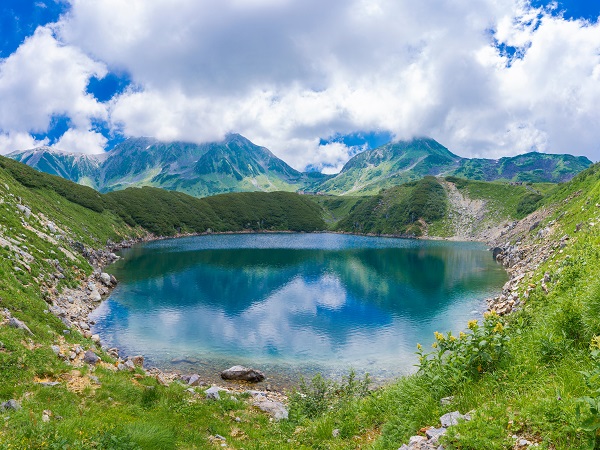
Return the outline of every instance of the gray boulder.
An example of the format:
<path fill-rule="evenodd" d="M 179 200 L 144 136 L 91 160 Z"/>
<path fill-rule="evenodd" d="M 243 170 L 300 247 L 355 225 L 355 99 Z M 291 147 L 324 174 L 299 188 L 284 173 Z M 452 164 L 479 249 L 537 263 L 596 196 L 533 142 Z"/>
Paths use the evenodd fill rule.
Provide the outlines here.
<path fill-rule="evenodd" d="M 265 400 L 267 401 L 255 401 L 253 405 L 265 412 L 269 414 L 276 420 L 284 420 L 288 419 L 288 411 L 283 403 L 275 401 Z"/>
<path fill-rule="evenodd" d="M 95 365 L 100 361 L 100 358 L 91 350 L 87 350 L 89 351 L 86 351 L 83 359 L 86 363 L 90 364 Z"/>
<path fill-rule="evenodd" d="M 103 272 L 103 273 L 100 274 L 100 280 L 105 286 L 109 287 L 112 285 L 111 280 L 111 278 L 109 274 Z"/>
<path fill-rule="evenodd" d="M 225 380 L 247 381 L 250 382 L 260 382 L 265 379 L 265 375 L 261 371 L 254 369 L 241 366 L 234 366 L 220 373 L 221 378 Z"/>
<path fill-rule="evenodd" d="M 454 425 L 458 424 L 459 419 L 460 420 L 465 420 L 465 416 L 456 411 L 448 413 L 440 417 L 440 421 L 443 428 L 447 428 Z"/>
<path fill-rule="evenodd" d="M 31 335 L 33 335 L 33 334 L 26 324 L 18 319 L 14 317 L 10 317 L 9 322 L 9 326 L 14 328 L 21 329 L 22 329 L 27 332 Z"/>
<path fill-rule="evenodd" d="M 190 376 L 187 384 L 190 386 L 198 386 L 202 383 L 201 382 L 199 375 L 195 374 L 194 374 Z"/>
<path fill-rule="evenodd" d="M 91 291 L 89 295 L 89 299 L 92 301 L 97 302 L 101 301 L 101 296 L 97 289 L 95 289 Z"/>
<path fill-rule="evenodd" d="M 434 444 L 438 443 L 440 437 L 446 434 L 447 430 L 446 428 L 431 428 L 427 430 L 426 431 L 426 437 L 428 438 L 429 442 Z"/>
<path fill-rule="evenodd" d="M 208 389 L 205 392 L 206 399 L 215 400 L 220 400 L 220 397 L 219 392 L 224 391 L 226 392 L 226 390 L 218 387 L 217 386 L 213 386 Z"/>
<path fill-rule="evenodd" d="M 0 404 L 0 410 L 7 411 L 13 410 L 14 411 L 19 410 L 21 409 L 21 405 L 16 400 L 12 399 Z"/>

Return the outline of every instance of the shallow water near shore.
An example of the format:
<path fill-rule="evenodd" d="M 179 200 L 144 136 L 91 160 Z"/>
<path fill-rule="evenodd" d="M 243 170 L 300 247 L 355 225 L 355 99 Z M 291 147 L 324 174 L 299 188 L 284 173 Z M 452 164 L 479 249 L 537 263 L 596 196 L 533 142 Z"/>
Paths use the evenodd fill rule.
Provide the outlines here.
<path fill-rule="evenodd" d="M 367 372 L 376 380 L 385 380 L 414 371 L 416 344 L 431 345 L 434 331 L 460 331 L 485 309 L 485 298 L 498 294 L 508 275 L 481 243 L 394 239 L 322 233 L 308 234 L 263 234 L 209 235 L 157 241 L 138 245 L 121 252 L 122 259 L 106 269 L 119 279 L 119 285 L 90 317 L 97 322 L 92 331 L 100 334 L 104 345 L 118 347 L 123 355 L 143 354 L 148 365 L 187 373 L 198 373 L 210 380 L 216 380 L 220 371 L 234 364 L 248 365 L 265 371 L 274 386 L 285 386 L 295 382 L 300 375 L 311 377 L 316 371 L 338 379 L 352 368 L 360 374 Z"/>

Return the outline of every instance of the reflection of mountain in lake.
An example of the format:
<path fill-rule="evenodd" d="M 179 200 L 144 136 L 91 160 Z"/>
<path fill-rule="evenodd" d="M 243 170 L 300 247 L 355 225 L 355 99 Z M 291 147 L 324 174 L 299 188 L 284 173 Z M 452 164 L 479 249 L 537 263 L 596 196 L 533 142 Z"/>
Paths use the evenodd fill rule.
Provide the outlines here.
<path fill-rule="evenodd" d="M 470 244 L 416 242 L 394 247 L 395 240 L 379 240 L 380 247 L 356 248 L 353 236 L 337 236 L 338 243 L 325 249 L 311 248 L 281 248 L 286 240 L 316 239 L 305 235 L 282 235 L 274 238 L 274 248 L 223 248 L 190 250 L 189 245 L 170 243 L 170 247 L 141 247 L 125 252 L 123 260 L 111 268 L 121 283 L 108 302 L 100 308 L 97 328 L 113 340 L 115 345 L 134 342 L 138 351 L 164 350 L 186 348 L 201 353 L 235 354 L 255 358 L 276 358 L 306 360 L 336 360 L 355 361 L 367 357 L 377 360 L 414 345 L 421 330 L 431 333 L 429 324 L 436 316 L 441 324 L 456 328 L 452 315 L 465 314 L 474 302 L 500 286 L 505 278 L 504 272 L 493 262 L 489 253 Z M 252 246 L 252 236 L 247 236 L 247 246 Z"/>

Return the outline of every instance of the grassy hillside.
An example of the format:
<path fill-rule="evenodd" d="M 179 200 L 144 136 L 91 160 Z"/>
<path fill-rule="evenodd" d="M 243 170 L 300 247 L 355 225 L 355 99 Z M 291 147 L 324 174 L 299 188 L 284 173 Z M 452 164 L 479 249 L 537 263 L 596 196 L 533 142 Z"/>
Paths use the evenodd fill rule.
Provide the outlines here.
<path fill-rule="evenodd" d="M 408 235 L 421 236 L 426 223 L 431 223 L 443 219 L 446 213 L 447 201 L 444 189 L 434 177 L 426 177 L 418 181 L 408 183 L 383 191 L 379 195 L 365 198 L 354 205 L 347 216 L 338 222 L 335 229 L 341 231 L 362 233 Z"/>
<path fill-rule="evenodd" d="M 47 310 L 46 293 L 79 284 L 93 269 L 69 243 L 73 240 L 98 249 L 107 241 L 147 233 L 141 225 L 167 228 L 202 226 L 215 215 L 226 225 L 260 223 L 262 213 L 287 212 L 286 201 L 302 211 L 319 211 L 309 197 L 252 197 L 213 198 L 196 224 L 182 212 L 193 206 L 186 198 L 141 189 L 126 191 L 126 197 L 100 196 L 94 191 L 46 176 L 40 177 L 0 157 L 0 309 L 23 321 L 32 332 L 11 327 L 0 313 L 0 402 L 17 399 L 22 408 L 0 412 L 0 449 L 88 449 L 253 448 L 396 449 L 424 427 L 437 426 L 440 414 L 455 410 L 471 412 L 472 420 L 452 428 L 442 442 L 446 449 L 514 449 L 521 438 L 546 449 L 599 448 L 596 436 L 600 421 L 600 276 L 600 165 L 595 166 L 536 200 L 535 217 L 523 220 L 503 236 L 518 261 L 509 270 L 524 277 L 515 284 L 521 308 L 507 316 L 488 315 L 477 323 L 465 324 L 464 335 L 437 334 L 436 348 L 415 350 L 422 354 L 420 371 L 380 390 L 367 391 L 364 384 L 350 376 L 338 386 L 317 377 L 290 397 L 290 419 L 277 422 L 251 405 L 247 394 L 230 394 L 217 401 L 206 400 L 200 387 L 193 394 L 177 382 L 164 385 L 159 379 L 138 369 L 133 372 L 114 370 L 114 359 L 76 332 L 64 333 L 65 325 Z M 437 180 L 426 180 L 383 193 L 375 206 L 376 218 L 383 224 L 385 216 L 376 211 L 381 202 L 396 200 L 399 209 L 411 195 L 417 205 L 443 205 Z M 50 346 L 94 348 L 105 363 L 93 369 L 58 358 Z M 324 197 L 317 199 L 334 219 L 364 203 Z M 155 198 L 152 211 L 161 214 L 173 207 L 181 222 L 166 218 L 144 223 L 153 213 L 145 212 L 141 204 Z M 246 214 L 236 218 L 224 205 L 229 202 L 239 208 L 253 201 Z M 505 209 L 516 212 L 524 197 L 507 199 Z M 278 219 L 305 224 L 303 212 Z M 484 187 L 462 186 L 474 195 Z M 454 396 L 450 404 L 441 405 L 441 397 Z M 505 197 L 493 190 L 498 202 Z M 39 382 L 59 383 L 49 387 Z"/>
<path fill-rule="evenodd" d="M 79 185 L 61 178 L 43 173 L 8 158 L 0 157 L 0 166 L 17 181 L 26 187 L 54 193 L 72 202 L 96 212 L 117 215 L 130 226 L 139 226 L 156 235 L 170 236 L 179 233 L 198 233 L 207 231 L 280 230 L 307 231 L 323 230 L 326 226 L 321 217 L 321 209 L 307 198 L 294 193 L 281 192 L 267 193 L 258 192 L 225 194 L 203 199 L 199 199 L 179 192 L 167 191 L 152 187 L 133 188 L 102 194 L 88 187 Z"/>
<path fill-rule="evenodd" d="M 530 185 L 513 184 L 505 182 L 489 182 L 468 180 L 455 177 L 447 177 L 443 180 L 432 177 L 425 177 L 418 181 L 411 182 L 381 191 L 378 195 L 361 197 L 334 197 L 329 200 L 321 200 L 320 204 L 327 210 L 329 205 L 338 205 L 339 218 L 330 225 L 334 230 L 357 233 L 442 237 L 457 237 L 466 239 L 480 236 L 486 229 L 496 225 L 522 218 L 537 208 L 543 199 L 556 185 L 550 183 Z"/>

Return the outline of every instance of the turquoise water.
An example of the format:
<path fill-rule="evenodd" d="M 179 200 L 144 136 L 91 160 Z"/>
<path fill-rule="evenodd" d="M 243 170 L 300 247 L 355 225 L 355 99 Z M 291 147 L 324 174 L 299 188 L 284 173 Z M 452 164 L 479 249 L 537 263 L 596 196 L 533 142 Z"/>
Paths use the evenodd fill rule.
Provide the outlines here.
<path fill-rule="evenodd" d="M 107 346 L 116 346 L 125 354 L 143 354 L 148 364 L 163 368 L 214 374 L 234 364 L 246 364 L 293 379 L 298 374 L 308 375 L 316 371 L 334 376 L 344 373 L 351 367 L 361 373 L 368 372 L 375 377 L 388 378 L 413 371 L 417 359 L 414 354 L 416 343 L 432 344 L 434 331 L 461 330 L 484 310 L 484 298 L 497 294 L 508 276 L 482 244 L 367 237 L 321 233 L 317 234 L 259 234 L 213 235 L 157 241 L 122 251 L 122 259 L 108 269 L 121 283 L 93 314 L 94 330 Z"/>

